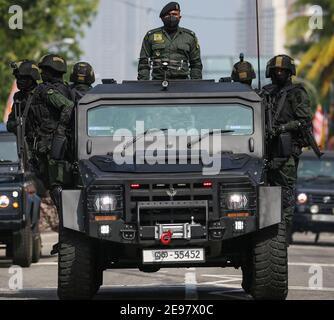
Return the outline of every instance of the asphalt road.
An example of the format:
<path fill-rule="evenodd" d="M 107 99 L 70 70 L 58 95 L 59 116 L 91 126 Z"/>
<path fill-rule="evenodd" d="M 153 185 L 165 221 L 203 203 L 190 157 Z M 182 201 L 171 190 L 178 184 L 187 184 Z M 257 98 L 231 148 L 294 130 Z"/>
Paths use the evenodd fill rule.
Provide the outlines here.
<path fill-rule="evenodd" d="M 218 300 L 248 300 L 252 298 L 245 294 L 241 287 L 241 271 L 230 268 L 195 268 L 183 269 L 162 269 L 156 273 L 145 273 L 135 270 L 110 270 L 104 272 L 104 282 L 95 299 L 130 300 L 140 299 L 151 300 L 157 299 L 162 300 L 199 300 L 203 299 Z M 330 300 L 334 299 L 334 234 L 322 234 L 318 244 L 314 245 L 314 234 L 295 234 L 294 238 L 295 242 L 289 249 L 289 292 L 288 299 L 293 300 Z M 50 256 L 51 247 L 57 240 L 57 233 L 45 233 L 43 237 L 43 256 L 39 263 L 34 264 L 29 268 L 22 269 L 22 282 L 13 280 L 20 270 L 10 268 L 11 262 L 4 259 L 4 250 L 0 248 L 0 299 L 37 299 L 50 300 L 57 299 L 56 289 L 57 285 L 57 256 Z M 22 284 L 22 288 L 14 289 Z"/>

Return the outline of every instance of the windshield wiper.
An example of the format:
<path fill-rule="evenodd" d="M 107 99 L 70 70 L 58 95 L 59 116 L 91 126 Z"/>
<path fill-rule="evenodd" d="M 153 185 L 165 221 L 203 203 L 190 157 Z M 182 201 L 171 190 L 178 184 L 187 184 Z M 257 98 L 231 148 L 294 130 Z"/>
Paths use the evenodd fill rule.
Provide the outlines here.
<path fill-rule="evenodd" d="M 160 131 L 164 131 L 162 132 L 169 130 L 166 128 L 162 128 L 164 129 L 149 129 L 147 130 L 143 133 L 139 135 L 137 135 L 130 141 L 124 144 L 123 148 L 123 152 L 130 146 L 132 145 L 138 140 L 146 136 L 147 134 L 152 133 L 158 132 Z"/>
<path fill-rule="evenodd" d="M 233 130 L 211 130 L 198 138 L 187 144 L 187 147 L 190 148 L 195 144 L 198 143 L 204 138 L 208 136 L 211 136 L 215 134 L 220 134 L 231 133 L 236 132 Z"/>

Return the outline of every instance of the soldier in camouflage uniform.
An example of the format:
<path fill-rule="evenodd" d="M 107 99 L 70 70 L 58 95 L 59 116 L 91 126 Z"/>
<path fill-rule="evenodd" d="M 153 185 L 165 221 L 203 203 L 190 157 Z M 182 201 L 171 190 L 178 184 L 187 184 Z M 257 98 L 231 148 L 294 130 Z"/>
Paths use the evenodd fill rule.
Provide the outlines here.
<path fill-rule="evenodd" d="M 58 208 L 57 198 L 54 192 L 71 181 L 71 164 L 67 161 L 66 156 L 67 131 L 72 115 L 74 105 L 72 93 L 68 85 L 64 83 L 63 76 L 67 70 L 66 62 L 61 56 L 50 54 L 43 57 L 38 65 L 41 70 L 41 74 L 43 81 L 36 89 L 31 108 L 32 113 L 36 123 L 37 131 L 34 150 L 39 164 L 39 174 L 46 187 L 50 192 L 52 198 Z"/>
<path fill-rule="evenodd" d="M 262 94 L 269 97 L 274 101 L 272 113 L 273 124 L 273 131 L 269 149 L 271 159 L 279 158 L 278 149 L 278 138 L 281 133 L 290 133 L 292 142 L 292 156 L 281 161 L 273 162 L 268 174 L 271 185 L 281 186 L 283 194 L 283 208 L 284 220 L 286 224 L 286 233 L 289 241 L 289 236 L 291 232 L 293 215 L 295 206 L 295 187 L 299 157 L 302 152 L 302 148 L 308 146 L 303 138 L 303 133 L 301 129 L 304 125 L 312 127 L 312 118 L 309 97 L 304 87 L 300 84 L 293 84 L 291 78 L 296 74 L 296 70 L 294 60 L 288 56 L 284 55 L 280 55 L 273 58 L 268 62 L 266 72 L 266 77 L 272 79 L 272 84 L 263 87 Z"/>
<path fill-rule="evenodd" d="M 151 63 L 153 64 L 152 77 L 153 80 L 160 80 L 164 79 L 164 72 L 161 67 L 162 61 L 168 61 L 169 67 L 167 74 L 167 79 L 190 79 L 202 79 L 202 65 L 200 52 L 200 48 L 197 37 L 193 31 L 178 26 L 181 18 L 179 4 L 175 2 L 171 2 L 162 9 L 160 16 L 165 26 L 150 31 L 145 35 L 142 46 L 138 68 L 138 80 L 150 80 Z"/>
<path fill-rule="evenodd" d="M 38 84 L 37 81 L 41 80 L 39 69 L 34 61 L 25 60 L 20 62 L 12 64 L 13 72 L 17 82 L 17 86 L 19 91 L 14 94 L 13 102 L 13 106 L 8 118 L 7 126 L 7 130 L 12 133 L 17 134 L 17 127 L 19 123 L 19 117 L 23 117 L 25 113 L 26 109 L 26 105 L 28 100 L 33 94 Z M 24 119 L 25 133 L 26 141 L 31 152 L 33 145 L 33 136 L 32 119 Z"/>

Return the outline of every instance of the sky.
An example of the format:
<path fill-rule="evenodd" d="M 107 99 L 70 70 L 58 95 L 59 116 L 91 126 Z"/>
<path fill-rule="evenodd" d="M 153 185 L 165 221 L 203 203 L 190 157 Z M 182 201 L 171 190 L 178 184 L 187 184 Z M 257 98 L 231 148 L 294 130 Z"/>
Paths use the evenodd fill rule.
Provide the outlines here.
<path fill-rule="evenodd" d="M 135 79 L 137 75 L 137 65 L 136 61 L 139 57 L 141 43 L 147 31 L 162 26 L 162 22 L 159 16 L 160 10 L 170 1 L 166 0 L 100 0 L 100 9 L 92 26 L 86 31 L 86 35 L 81 44 L 84 52 L 82 59 L 92 64 L 100 78 L 114 78 L 119 81 L 126 79 Z M 200 44 L 202 57 L 216 55 L 222 55 L 235 56 L 237 61 L 239 54 L 236 48 L 237 35 L 238 11 L 243 1 L 256 1 L 253 0 L 179 0 L 182 18 L 180 26 L 190 29 L 196 33 Z"/>
<path fill-rule="evenodd" d="M 232 21 L 227 19 L 222 20 L 194 19 L 187 17 L 187 15 L 196 16 L 225 18 L 236 17 L 237 13 L 242 1 L 251 1 L 249 0 L 180 0 L 179 2 L 181 9 L 181 15 L 184 15 L 181 25 L 194 31 L 198 37 L 201 45 L 202 55 L 214 55 L 223 54 L 230 55 L 236 53 L 235 43 L 237 20 Z M 157 10 L 161 10 L 162 7 L 170 1 L 164 0 L 154 0 L 154 6 Z M 161 25 L 161 21 L 158 17 L 153 20 L 156 25 Z M 143 4 L 146 2 L 142 0 Z"/>

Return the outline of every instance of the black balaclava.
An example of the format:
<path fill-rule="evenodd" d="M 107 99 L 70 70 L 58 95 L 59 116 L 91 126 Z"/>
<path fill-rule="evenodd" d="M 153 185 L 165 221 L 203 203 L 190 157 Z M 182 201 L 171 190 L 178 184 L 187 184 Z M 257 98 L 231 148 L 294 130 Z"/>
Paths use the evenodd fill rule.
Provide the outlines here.
<path fill-rule="evenodd" d="M 178 17 L 172 15 L 168 15 L 168 16 L 162 18 L 163 23 L 165 28 L 168 33 L 173 33 L 177 31 L 180 20 Z"/>
<path fill-rule="evenodd" d="M 291 73 L 289 70 L 285 69 L 275 69 L 273 70 L 272 71 L 272 78 L 273 84 L 275 84 L 280 87 L 282 87 L 286 85 L 287 83 L 291 82 Z"/>
<path fill-rule="evenodd" d="M 63 77 L 63 74 L 52 69 L 47 67 L 43 67 L 45 68 L 41 68 L 41 75 L 43 82 L 48 82 L 53 83 L 57 82 L 62 81 Z"/>
<path fill-rule="evenodd" d="M 37 86 L 37 84 L 35 80 L 29 76 L 17 76 L 16 78 L 17 88 L 21 91 L 29 92 Z"/>

